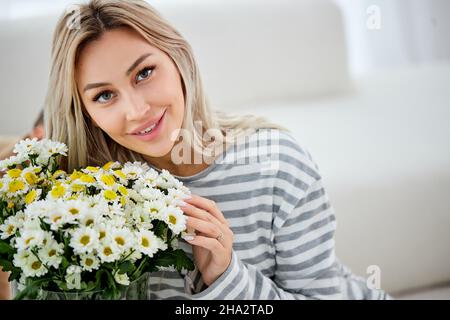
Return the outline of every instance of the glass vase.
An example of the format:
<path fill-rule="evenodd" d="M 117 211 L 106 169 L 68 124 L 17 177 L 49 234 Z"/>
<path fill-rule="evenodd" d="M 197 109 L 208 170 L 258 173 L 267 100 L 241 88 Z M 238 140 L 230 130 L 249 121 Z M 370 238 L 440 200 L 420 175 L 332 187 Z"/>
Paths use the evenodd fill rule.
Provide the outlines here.
<path fill-rule="evenodd" d="M 122 286 L 120 291 L 120 295 L 119 300 L 150 300 L 150 293 L 148 284 L 149 278 L 150 273 L 143 273 L 140 277 L 133 281 L 127 286 Z M 40 300 L 106 300 L 103 296 L 104 290 L 85 292 L 72 292 L 52 291 L 41 289 L 38 294 L 37 299 Z"/>

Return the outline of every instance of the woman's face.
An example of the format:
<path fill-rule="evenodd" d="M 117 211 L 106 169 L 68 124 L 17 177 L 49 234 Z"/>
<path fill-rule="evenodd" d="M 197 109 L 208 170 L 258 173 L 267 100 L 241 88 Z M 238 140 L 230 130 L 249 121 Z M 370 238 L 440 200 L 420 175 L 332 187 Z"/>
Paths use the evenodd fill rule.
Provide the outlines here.
<path fill-rule="evenodd" d="M 78 90 L 88 113 L 96 125 L 122 146 L 149 157 L 161 157 L 167 155 L 173 147 L 174 142 L 170 135 L 181 127 L 184 115 L 184 100 L 181 79 L 177 68 L 173 61 L 162 51 L 151 45 L 137 33 L 126 28 L 121 28 L 105 32 L 98 40 L 90 42 L 81 52 L 76 68 L 76 78 Z"/>

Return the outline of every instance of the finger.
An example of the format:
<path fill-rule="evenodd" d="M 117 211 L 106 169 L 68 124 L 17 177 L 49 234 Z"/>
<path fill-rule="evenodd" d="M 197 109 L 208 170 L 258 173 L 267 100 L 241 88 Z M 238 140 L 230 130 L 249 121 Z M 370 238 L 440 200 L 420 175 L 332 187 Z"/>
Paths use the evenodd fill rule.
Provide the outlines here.
<path fill-rule="evenodd" d="M 212 238 L 207 237 L 198 235 L 197 235 L 191 240 L 186 240 L 188 243 L 208 249 L 214 256 L 218 256 L 219 257 L 223 256 L 223 252 L 221 250 L 225 248 L 223 244 L 217 240 Z"/>
<path fill-rule="evenodd" d="M 196 207 L 190 204 L 185 203 L 187 204 L 179 207 L 183 210 L 183 212 L 190 216 L 194 216 L 195 217 L 206 221 L 210 221 L 219 226 L 223 224 L 214 216 L 208 212 L 202 209 Z"/>
<path fill-rule="evenodd" d="M 184 201 L 198 207 L 203 209 L 209 212 L 225 225 L 229 226 L 228 222 L 225 218 L 215 202 L 213 201 L 197 195 L 191 194 L 191 198 L 189 199 L 185 199 Z"/>
<path fill-rule="evenodd" d="M 186 224 L 188 228 L 192 228 L 200 232 L 209 237 L 214 238 L 218 237 L 222 232 L 223 232 L 219 226 L 214 224 L 214 223 L 206 221 L 190 216 L 187 220 Z"/>

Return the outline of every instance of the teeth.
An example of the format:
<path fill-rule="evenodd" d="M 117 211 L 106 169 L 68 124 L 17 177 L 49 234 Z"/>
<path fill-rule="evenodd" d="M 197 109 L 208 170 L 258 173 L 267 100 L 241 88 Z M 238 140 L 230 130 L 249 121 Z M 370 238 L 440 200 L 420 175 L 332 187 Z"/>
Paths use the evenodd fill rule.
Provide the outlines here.
<path fill-rule="evenodd" d="M 152 131 L 156 125 L 158 123 L 156 123 L 154 124 L 145 130 L 138 133 L 139 134 L 146 134 Z"/>

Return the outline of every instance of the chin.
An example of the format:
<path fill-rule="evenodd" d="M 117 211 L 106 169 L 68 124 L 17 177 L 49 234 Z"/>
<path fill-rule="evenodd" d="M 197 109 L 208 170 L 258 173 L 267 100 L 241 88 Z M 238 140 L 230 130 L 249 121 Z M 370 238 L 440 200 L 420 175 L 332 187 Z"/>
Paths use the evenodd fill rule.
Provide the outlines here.
<path fill-rule="evenodd" d="M 156 158 L 161 157 L 162 157 L 170 153 L 174 145 L 174 143 L 170 141 L 167 141 L 160 145 L 150 145 L 152 146 L 146 148 L 139 151 L 137 151 L 145 156 L 152 157 Z"/>

